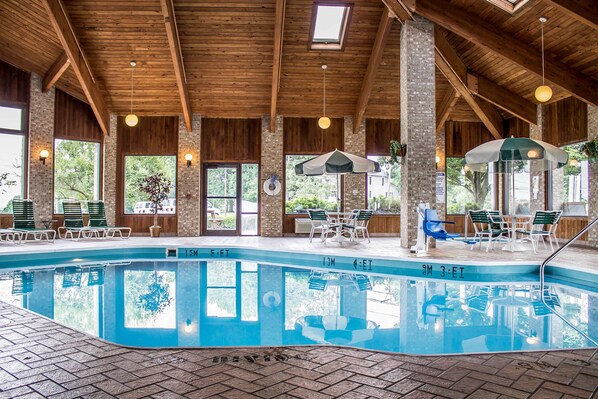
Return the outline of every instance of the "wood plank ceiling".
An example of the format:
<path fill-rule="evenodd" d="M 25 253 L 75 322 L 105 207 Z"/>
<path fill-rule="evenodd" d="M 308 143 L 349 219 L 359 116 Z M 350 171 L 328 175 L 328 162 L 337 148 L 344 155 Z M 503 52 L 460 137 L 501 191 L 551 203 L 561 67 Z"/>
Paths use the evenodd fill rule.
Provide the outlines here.
<path fill-rule="evenodd" d="M 256 117 L 270 114 L 276 0 L 215 0 L 209 1 L 173 0 L 187 86 L 193 112 L 212 117 Z M 110 111 L 122 115 L 130 111 L 131 75 L 130 60 L 137 61 L 133 110 L 140 115 L 179 115 L 182 111 L 160 0 L 139 0 L 124 2 L 117 0 L 63 0 L 74 30 L 88 61 L 92 74 Z M 351 0 L 354 6 L 345 49 L 341 51 L 313 51 L 308 49 L 313 0 L 286 0 L 283 37 L 280 84 L 277 108 L 279 115 L 314 117 L 322 114 L 323 89 L 321 64 L 327 64 L 327 113 L 331 118 L 354 114 L 385 4 L 377 0 Z M 487 2 L 475 0 L 445 0 L 445 6 L 466 10 L 485 24 L 494 26 L 540 53 L 540 15 L 546 16 L 545 43 L 547 55 L 598 81 L 598 32 L 548 1 L 530 1 L 512 15 Z M 40 0 L 3 0 L 0 4 L 0 59 L 43 77 L 64 51 Z M 441 32 L 468 69 L 530 101 L 535 101 L 532 94 L 542 79 L 514 63 L 441 27 Z M 400 118 L 400 97 L 399 82 L 400 22 L 394 20 L 365 112 L 366 117 Z M 57 87 L 79 98 L 86 99 L 71 66 L 57 80 Z M 448 120 L 475 121 L 480 120 L 460 97 L 449 114 Z M 437 105 L 443 100 L 450 87 L 445 77 L 437 70 Z M 552 102 L 572 95 L 551 83 L 554 93 Z"/>

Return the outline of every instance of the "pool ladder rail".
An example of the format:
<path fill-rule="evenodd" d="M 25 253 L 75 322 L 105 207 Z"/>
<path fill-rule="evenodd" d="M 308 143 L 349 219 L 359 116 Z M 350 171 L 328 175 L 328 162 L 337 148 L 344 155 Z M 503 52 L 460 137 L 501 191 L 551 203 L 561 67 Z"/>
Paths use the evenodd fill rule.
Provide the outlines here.
<path fill-rule="evenodd" d="M 542 293 L 541 298 L 542 302 L 552 313 L 558 317 L 565 323 L 576 331 L 587 340 L 596 346 L 598 346 L 598 342 L 591 338 L 554 309 L 554 306 L 550 304 L 544 294 L 545 282 L 545 269 L 548 263 L 557 257 L 564 250 L 568 247 L 582 235 L 592 228 L 598 223 L 598 219 L 597 217 L 582 229 L 572 238 L 566 242 L 563 246 L 559 248 L 543 261 L 540 267 L 540 292 Z"/>

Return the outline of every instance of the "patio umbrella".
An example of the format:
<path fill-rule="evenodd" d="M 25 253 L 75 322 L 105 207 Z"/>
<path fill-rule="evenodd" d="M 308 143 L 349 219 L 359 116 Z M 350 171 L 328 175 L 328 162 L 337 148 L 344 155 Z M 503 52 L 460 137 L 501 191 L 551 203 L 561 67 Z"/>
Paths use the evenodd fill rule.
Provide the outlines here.
<path fill-rule="evenodd" d="M 480 145 L 466 153 L 465 158 L 466 164 L 474 171 L 486 171 L 489 163 L 495 164 L 495 171 L 500 172 L 510 172 L 512 175 L 512 182 L 511 186 L 512 194 L 512 205 L 511 209 L 512 223 L 512 231 L 515 232 L 515 180 L 514 165 L 516 161 L 530 161 L 535 170 L 547 170 L 559 168 L 565 166 L 568 161 L 568 155 L 565 151 L 543 141 L 526 138 L 516 138 L 515 137 L 491 141 Z M 512 250 L 515 249 L 513 245 Z"/>
<path fill-rule="evenodd" d="M 379 163 L 365 158 L 342 151 L 336 150 L 300 163 L 295 166 L 295 173 L 298 175 L 312 176 L 337 174 L 337 211 L 340 211 L 340 199 L 339 195 L 340 185 L 340 174 L 361 174 L 373 172 L 380 172 L 381 170 Z"/>

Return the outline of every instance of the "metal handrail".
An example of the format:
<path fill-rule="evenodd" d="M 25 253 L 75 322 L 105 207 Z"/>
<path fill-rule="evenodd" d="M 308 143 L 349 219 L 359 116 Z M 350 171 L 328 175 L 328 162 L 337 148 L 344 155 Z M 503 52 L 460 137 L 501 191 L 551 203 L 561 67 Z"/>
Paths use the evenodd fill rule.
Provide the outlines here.
<path fill-rule="evenodd" d="M 554 252 L 547 258 L 543 262 L 540 267 L 540 290 L 542 303 L 555 315 L 585 338 L 587 340 L 597 346 L 598 346 L 598 342 L 597 342 L 584 333 L 563 316 L 547 303 L 544 296 L 545 274 L 545 269 L 548 263 L 558 256 L 560 253 L 568 247 L 582 235 L 594 226 L 598 222 L 598 218 L 596 218 L 577 233 L 574 237 L 569 240 L 561 247 Z"/>

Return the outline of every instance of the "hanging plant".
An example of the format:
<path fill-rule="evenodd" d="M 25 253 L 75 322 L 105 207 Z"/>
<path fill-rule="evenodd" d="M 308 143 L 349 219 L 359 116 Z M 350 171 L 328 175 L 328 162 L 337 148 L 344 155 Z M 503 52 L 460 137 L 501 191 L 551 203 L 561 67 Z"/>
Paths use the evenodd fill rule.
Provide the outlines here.
<path fill-rule="evenodd" d="M 407 145 L 403 144 L 395 140 L 391 140 L 390 143 L 390 163 L 392 164 L 396 164 L 400 162 L 399 158 L 406 157 Z"/>
<path fill-rule="evenodd" d="M 585 153 L 590 163 L 594 163 L 598 161 L 598 137 L 597 139 L 591 140 L 584 143 L 579 146 L 580 151 Z"/>

